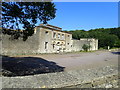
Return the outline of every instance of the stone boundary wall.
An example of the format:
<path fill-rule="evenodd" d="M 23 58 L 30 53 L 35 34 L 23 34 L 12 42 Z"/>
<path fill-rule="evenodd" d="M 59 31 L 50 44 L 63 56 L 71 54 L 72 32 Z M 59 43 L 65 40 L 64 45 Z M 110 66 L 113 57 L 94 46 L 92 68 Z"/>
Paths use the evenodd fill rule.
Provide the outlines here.
<path fill-rule="evenodd" d="M 91 46 L 89 50 L 90 51 L 98 50 L 98 39 L 88 38 L 90 39 L 86 39 L 82 38 L 84 39 L 81 38 L 81 40 L 72 40 L 72 44 L 73 42 L 72 46 L 73 44 L 72 51 L 82 51 L 84 49 L 82 48 L 84 44 L 89 45 Z"/>
<path fill-rule="evenodd" d="M 83 81 L 82 83 L 75 85 L 73 85 L 65 87 L 66 88 L 118 88 L 118 75 L 114 74 L 110 75 L 108 75 L 101 77 L 96 78 L 91 81 Z"/>
<path fill-rule="evenodd" d="M 72 40 L 73 44 L 72 51 L 80 51 L 84 49 L 82 48 L 84 44 L 90 45 L 89 44 L 91 43 L 86 40 Z"/>
<path fill-rule="evenodd" d="M 11 40 L 10 37 L 12 36 L 8 35 L 0 34 L 1 35 L 0 39 L 1 37 L 0 41 L 2 49 L 2 55 L 6 55 L 21 54 L 25 54 L 38 53 L 40 40 L 39 39 L 39 35 L 38 37 L 39 34 L 40 33 L 36 34 L 32 35 L 34 36 L 27 37 L 29 38 L 25 41 L 22 40 L 22 38 L 20 38 L 16 40 Z"/>
<path fill-rule="evenodd" d="M 118 67 L 114 66 L 108 66 L 104 67 L 99 67 L 90 69 L 78 70 L 71 71 L 65 72 L 52 73 L 46 74 L 42 74 L 30 76 L 13 77 L 2 77 L 2 87 L 5 88 L 118 88 L 118 80 L 120 77 L 118 78 Z"/>
<path fill-rule="evenodd" d="M 5 34 L 0 34 L 0 46 L 2 47 L 2 51 L 1 49 L 2 53 L 0 54 L 5 55 L 9 55 L 24 54 L 28 54 L 26 55 L 32 54 L 47 53 L 58 53 L 60 52 L 55 50 L 55 51 L 51 48 L 53 48 L 51 39 L 51 35 L 48 35 L 45 39 L 45 35 L 43 34 L 44 32 L 44 30 L 37 30 L 37 32 L 32 35 L 34 36 L 27 37 L 29 38 L 25 41 L 21 40 L 23 39 L 21 38 L 15 40 L 11 40 L 10 38 L 11 36 L 6 34 L 4 35 Z M 82 47 L 85 44 L 87 44 L 91 46 L 90 50 L 96 50 L 99 48 L 95 49 L 95 45 L 97 48 L 98 46 L 96 43 L 97 40 L 91 39 L 92 40 L 91 42 L 86 39 L 84 40 L 72 40 L 68 38 L 67 40 L 66 38 L 66 45 L 68 46 L 64 47 L 66 48 L 65 52 L 79 51 L 83 50 Z M 49 44 L 48 49 L 45 50 L 44 44 L 45 42 L 49 42 Z M 68 43 L 71 45 L 67 45 Z"/>

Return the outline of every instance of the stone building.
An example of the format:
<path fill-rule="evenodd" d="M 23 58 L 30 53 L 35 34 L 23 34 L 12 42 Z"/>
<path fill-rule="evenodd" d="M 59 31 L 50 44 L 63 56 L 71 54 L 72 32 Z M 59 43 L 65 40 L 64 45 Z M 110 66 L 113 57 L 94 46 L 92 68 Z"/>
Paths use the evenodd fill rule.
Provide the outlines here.
<path fill-rule="evenodd" d="M 9 40 L 10 35 L 2 35 L 2 53 L 4 54 L 8 54 L 25 53 L 29 53 L 27 54 L 34 53 L 57 53 L 64 52 L 79 51 L 83 50 L 82 47 L 85 44 L 87 44 L 91 46 L 90 50 L 98 50 L 98 40 L 93 38 L 90 39 L 82 38 L 80 40 L 76 40 L 72 39 L 72 34 L 64 31 L 62 31 L 62 28 L 54 26 L 48 24 L 44 25 L 46 24 L 40 24 L 39 26 L 35 27 L 34 35 L 30 37 L 25 41 L 24 42 L 21 38 L 17 40 Z"/>
<path fill-rule="evenodd" d="M 90 50 L 98 50 L 98 40 L 93 38 L 85 39 L 87 38 L 81 38 L 80 40 L 76 40 L 72 39 L 72 34 L 71 34 L 67 32 L 62 31 L 62 28 L 61 28 L 47 24 L 48 25 L 40 24 L 40 26 L 37 26 L 35 29 L 35 33 L 39 32 L 39 36 L 41 43 L 38 45 L 40 45 L 39 52 L 44 53 L 52 53 L 61 52 L 65 52 L 78 51 L 83 50 L 82 47 L 85 44 L 92 46 L 90 48 Z"/>
<path fill-rule="evenodd" d="M 40 42 L 39 47 L 39 52 L 44 53 L 49 53 L 64 52 L 69 52 L 71 51 L 72 41 L 71 43 L 72 38 L 72 34 L 62 31 L 62 28 L 61 28 L 47 24 L 48 25 L 40 24 L 40 26 L 37 26 L 35 29 L 35 34 L 38 33 L 39 33 Z"/>

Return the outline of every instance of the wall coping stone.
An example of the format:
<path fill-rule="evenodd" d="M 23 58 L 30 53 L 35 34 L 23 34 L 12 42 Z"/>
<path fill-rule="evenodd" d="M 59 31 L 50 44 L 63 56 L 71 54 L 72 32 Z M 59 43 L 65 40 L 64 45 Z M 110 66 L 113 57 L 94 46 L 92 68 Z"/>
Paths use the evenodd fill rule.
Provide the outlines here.
<path fill-rule="evenodd" d="M 118 76 L 118 67 L 116 66 L 112 66 L 112 65 L 110 66 L 102 67 L 83 70 L 74 70 L 61 72 L 51 73 L 35 75 L 27 76 L 8 77 L 6 77 L 2 76 L 2 87 L 5 88 L 59 88 L 72 86 L 80 84 L 81 85 L 85 84 L 96 85 L 97 83 L 100 84 L 104 83 L 108 81 L 108 77 L 109 78 L 112 80 L 117 80 Z"/>

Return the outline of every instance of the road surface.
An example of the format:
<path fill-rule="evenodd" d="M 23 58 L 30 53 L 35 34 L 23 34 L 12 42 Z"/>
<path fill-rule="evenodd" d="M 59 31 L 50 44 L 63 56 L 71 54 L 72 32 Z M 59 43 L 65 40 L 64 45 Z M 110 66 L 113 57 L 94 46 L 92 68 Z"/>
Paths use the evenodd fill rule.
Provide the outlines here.
<path fill-rule="evenodd" d="M 69 70 L 78 69 L 92 68 L 99 67 L 107 66 L 112 65 L 118 66 L 118 60 L 120 56 L 120 55 L 119 51 L 97 51 L 93 52 L 83 52 L 75 53 L 59 54 L 47 54 L 30 56 L 28 57 L 33 57 L 42 58 L 46 60 L 54 62 L 58 65 L 64 67 L 65 67 L 65 71 Z"/>

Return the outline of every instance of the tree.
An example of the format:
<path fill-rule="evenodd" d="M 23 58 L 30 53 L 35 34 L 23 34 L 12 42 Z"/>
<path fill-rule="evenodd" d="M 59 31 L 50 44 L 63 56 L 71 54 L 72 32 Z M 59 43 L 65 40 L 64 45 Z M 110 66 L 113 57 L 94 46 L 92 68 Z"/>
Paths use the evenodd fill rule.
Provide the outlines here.
<path fill-rule="evenodd" d="M 56 9 L 54 3 L 50 2 L 2 2 L 2 23 L 3 33 L 7 33 L 8 35 L 8 33 L 12 36 L 14 36 L 14 39 L 18 39 L 20 36 L 20 30 L 21 28 L 24 29 L 23 32 L 23 40 L 25 40 L 34 33 L 34 29 L 37 22 L 40 21 L 38 22 L 43 22 L 45 24 L 50 20 L 55 18 Z M 6 30 L 6 28 L 8 29 L 12 29 L 16 30 L 15 32 Z"/>
<path fill-rule="evenodd" d="M 114 46 L 120 48 L 120 39 L 117 39 L 115 42 Z"/>
<path fill-rule="evenodd" d="M 90 48 L 92 46 L 85 44 L 82 46 L 83 50 L 87 52 Z"/>
<path fill-rule="evenodd" d="M 79 39 L 78 40 L 81 38 L 89 38 L 89 33 L 87 31 L 81 30 L 77 30 L 73 31 L 69 31 L 72 33 L 72 37 L 75 39 Z"/>
<path fill-rule="evenodd" d="M 110 30 L 110 34 L 114 34 L 114 35 L 118 36 L 119 40 L 120 38 L 120 27 L 116 28 L 111 28 Z"/>
<path fill-rule="evenodd" d="M 106 47 L 110 46 L 110 48 L 114 47 L 115 43 L 118 39 L 118 37 L 114 35 L 104 34 L 103 35 L 103 36 L 99 38 L 99 47 L 108 48 Z"/>
<path fill-rule="evenodd" d="M 88 31 L 81 30 L 69 31 L 73 34 L 73 38 L 75 39 L 86 38 L 94 38 L 98 39 L 98 47 L 101 48 L 108 48 L 106 47 L 110 46 L 110 48 L 115 47 L 120 47 L 120 33 L 119 35 L 120 31 L 120 27 L 116 28 L 108 28 L 104 29 L 106 28 L 93 29 Z M 84 46 L 85 48 L 85 45 Z"/>

